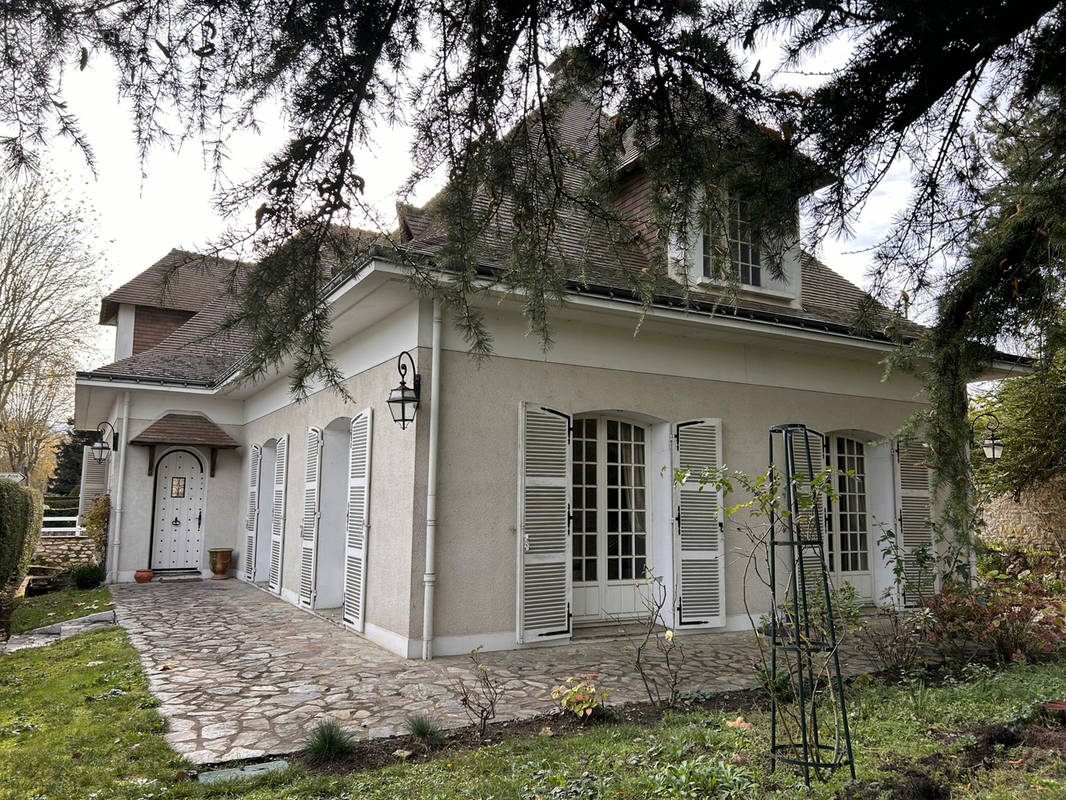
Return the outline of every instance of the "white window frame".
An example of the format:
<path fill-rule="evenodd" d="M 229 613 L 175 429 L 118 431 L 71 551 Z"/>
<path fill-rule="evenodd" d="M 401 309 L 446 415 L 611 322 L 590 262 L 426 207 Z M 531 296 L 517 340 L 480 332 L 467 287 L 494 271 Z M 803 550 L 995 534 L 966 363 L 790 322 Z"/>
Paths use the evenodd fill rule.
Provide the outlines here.
<path fill-rule="evenodd" d="M 830 502 L 828 516 L 830 523 L 826 532 L 826 553 L 830 574 L 845 580 L 849 575 L 863 575 L 872 574 L 874 561 L 872 549 L 873 539 L 870 522 L 871 518 L 868 470 L 868 450 L 867 443 L 852 436 L 833 434 L 828 439 L 829 462 L 833 470 L 834 492 L 840 494 L 839 479 L 846 468 L 839 463 L 841 457 L 838 450 L 840 441 L 850 441 L 862 447 L 863 473 L 862 493 L 865 500 L 865 509 L 861 512 L 865 519 L 865 530 L 861 532 L 851 531 L 847 533 L 863 533 L 866 537 L 866 545 L 865 552 L 867 565 L 866 569 L 852 570 L 842 570 L 840 539 L 842 533 L 841 516 L 841 506 L 839 497 Z M 863 551 L 849 549 L 849 553 L 860 553 Z"/>
<path fill-rule="evenodd" d="M 732 194 L 726 196 L 724 204 L 726 224 L 724 242 L 727 251 L 732 274 L 743 287 L 762 290 L 766 288 L 764 279 L 764 269 L 757 243 L 751 241 L 750 202 Z M 702 232 L 701 241 L 701 274 L 703 280 L 716 281 L 716 276 L 712 274 L 712 227 L 709 223 Z"/>
<path fill-rule="evenodd" d="M 608 489 L 607 432 L 608 423 L 627 424 L 643 431 L 644 457 L 643 461 L 644 477 L 644 503 L 642 512 L 644 517 L 644 555 L 631 554 L 619 557 L 635 559 L 644 558 L 645 568 L 652 563 L 653 536 L 649 522 L 653 507 L 649 465 L 651 458 L 651 429 L 649 425 L 634 420 L 608 415 L 575 415 L 574 424 L 580 421 L 591 420 L 596 421 L 596 459 L 595 463 L 597 478 L 595 486 L 597 504 L 595 511 L 597 523 L 595 532 L 597 548 L 596 557 L 596 581 L 576 581 L 572 579 L 572 583 L 589 585 L 598 584 L 602 590 L 609 586 L 621 586 L 643 581 L 646 576 L 642 573 L 628 577 L 608 578 L 609 557 L 607 550 L 607 537 L 613 535 L 607 531 L 607 521 L 609 510 L 607 506 Z M 571 537 L 588 535 L 589 531 L 582 530 L 580 534 L 575 533 L 572 522 Z M 573 465 L 575 461 L 571 452 L 571 490 L 573 490 Z M 637 535 L 633 532 L 617 532 L 618 535 Z M 572 550 L 570 567 L 573 572 L 574 555 Z"/>

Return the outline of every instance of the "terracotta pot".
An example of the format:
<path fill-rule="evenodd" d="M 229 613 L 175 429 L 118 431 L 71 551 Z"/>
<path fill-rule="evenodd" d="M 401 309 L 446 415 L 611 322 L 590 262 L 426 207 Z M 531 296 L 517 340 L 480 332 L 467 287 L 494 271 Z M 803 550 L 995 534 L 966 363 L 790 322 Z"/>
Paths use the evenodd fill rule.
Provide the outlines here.
<path fill-rule="evenodd" d="M 209 548 L 209 564 L 210 568 L 213 573 L 212 580 L 223 580 L 228 579 L 228 574 L 230 567 L 232 552 L 232 548 Z"/>
<path fill-rule="evenodd" d="M 140 569 L 135 571 L 134 578 L 137 583 L 148 583 L 154 578 L 154 572 L 150 569 Z"/>

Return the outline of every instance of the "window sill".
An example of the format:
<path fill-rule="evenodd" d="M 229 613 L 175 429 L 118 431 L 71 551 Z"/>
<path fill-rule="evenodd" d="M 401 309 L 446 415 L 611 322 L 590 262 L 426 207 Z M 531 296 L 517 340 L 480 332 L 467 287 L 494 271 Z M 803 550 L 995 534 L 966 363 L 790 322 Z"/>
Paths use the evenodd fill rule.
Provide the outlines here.
<path fill-rule="evenodd" d="M 742 284 L 739 287 L 739 295 L 744 296 L 782 301 L 789 303 L 798 302 L 798 298 L 791 292 Z M 700 278 L 698 285 L 713 292 L 721 292 L 727 289 L 728 285 L 723 281 L 706 278 Z"/>

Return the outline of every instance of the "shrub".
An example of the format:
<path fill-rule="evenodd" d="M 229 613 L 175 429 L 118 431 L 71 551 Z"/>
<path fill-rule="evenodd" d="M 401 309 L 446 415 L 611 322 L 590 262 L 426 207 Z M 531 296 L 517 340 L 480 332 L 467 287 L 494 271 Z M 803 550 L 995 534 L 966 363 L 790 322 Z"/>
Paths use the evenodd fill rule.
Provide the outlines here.
<path fill-rule="evenodd" d="M 106 494 L 97 497 L 82 517 L 82 521 L 86 534 L 94 543 L 98 557 L 102 560 L 106 553 L 111 506 L 110 496 Z"/>
<path fill-rule="evenodd" d="M 406 717 L 405 724 L 409 734 L 423 745 L 427 750 L 440 745 L 444 740 L 443 728 L 431 717 L 427 715 L 415 714 Z"/>
<path fill-rule="evenodd" d="M 604 710 L 606 698 L 611 690 L 603 688 L 596 683 L 599 679 L 599 674 L 593 673 L 585 675 L 572 676 L 566 679 L 566 683 L 558 686 L 552 691 L 552 698 L 558 700 L 563 711 L 569 712 L 581 719 L 585 719 Z"/>
<path fill-rule="evenodd" d="M 1060 648 L 1066 640 L 1066 602 L 1039 582 L 1001 581 L 982 581 L 973 586 L 957 583 L 946 583 L 942 592 L 927 601 L 931 641 L 941 647 L 946 659 L 957 662 L 968 660 L 974 649 L 984 650 L 1002 664 L 1016 658 L 1032 658 L 1050 653 Z"/>
<path fill-rule="evenodd" d="M 700 755 L 694 758 L 666 765 L 646 778 L 646 792 L 649 797 L 680 798 L 746 798 L 751 796 L 754 786 L 750 773 L 747 769 Z"/>
<path fill-rule="evenodd" d="M 338 721 L 332 718 L 325 718 L 316 723 L 304 742 L 303 750 L 313 762 L 324 764 L 334 763 L 343 759 L 350 753 L 353 742 L 353 735 L 341 727 Z"/>
<path fill-rule="evenodd" d="M 78 589 L 85 590 L 96 588 L 102 584 L 106 577 L 104 566 L 86 563 L 74 566 L 71 570 L 71 577 L 74 584 Z"/>
<path fill-rule="evenodd" d="M 879 607 L 875 616 L 864 621 L 857 633 L 858 649 L 873 661 L 878 670 L 898 676 L 917 670 L 925 666 L 924 649 L 927 645 L 929 637 L 929 614 L 923 610 L 911 612 L 903 611 L 889 603 Z"/>
<path fill-rule="evenodd" d="M 0 480 L 0 641 L 7 640 L 14 596 L 22 582 L 39 541 L 43 510 L 42 498 L 38 492 L 9 481 Z"/>
<path fill-rule="evenodd" d="M 488 722 L 495 718 L 497 705 L 504 693 L 503 685 L 492 675 L 491 669 L 481 662 L 479 654 L 482 646 L 470 650 L 469 658 L 471 662 L 474 679 L 471 685 L 459 676 L 453 682 L 459 696 L 461 705 L 472 723 L 477 725 L 479 737 L 484 739 Z"/>

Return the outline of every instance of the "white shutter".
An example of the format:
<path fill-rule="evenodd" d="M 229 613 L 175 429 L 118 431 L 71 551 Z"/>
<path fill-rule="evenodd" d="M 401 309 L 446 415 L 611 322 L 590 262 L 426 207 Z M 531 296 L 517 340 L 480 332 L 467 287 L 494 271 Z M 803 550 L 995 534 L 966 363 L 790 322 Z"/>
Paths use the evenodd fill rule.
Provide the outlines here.
<path fill-rule="evenodd" d="M 674 427 L 675 461 L 679 469 L 688 470 L 689 478 L 682 485 L 675 487 L 675 570 L 678 608 L 677 625 L 689 627 L 720 627 L 726 624 L 725 597 L 724 518 L 722 493 L 710 485 L 701 487 L 698 478 L 705 468 L 717 468 L 722 462 L 721 420 L 705 419 L 679 423 Z"/>
<path fill-rule="evenodd" d="M 937 555 L 933 552 L 934 538 L 932 524 L 931 486 L 931 469 L 926 465 L 927 449 L 920 441 L 897 445 L 897 481 L 899 501 L 897 543 L 902 552 L 903 570 L 902 598 L 905 605 L 915 606 L 922 597 L 928 597 L 936 590 L 936 571 L 932 563 L 923 563 L 915 552 L 922 548 L 932 559 Z"/>
<path fill-rule="evenodd" d="M 261 446 L 253 444 L 249 450 L 248 497 L 246 527 L 246 539 L 244 557 L 244 574 L 247 581 L 254 582 L 255 578 L 256 554 L 258 527 L 258 513 L 259 509 L 261 458 L 262 452 Z"/>
<path fill-rule="evenodd" d="M 95 499 L 107 492 L 108 470 L 108 459 L 101 463 L 96 462 L 92 455 L 91 446 L 83 446 L 81 481 L 79 496 L 78 514 L 79 518 L 87 512 Z"/>
<path fill-rule="evenodd" d="M 821 596 L 823 575 L 828 566 L 826 547 L 828 543 L 828 535 L 826 529 L 826 501 L 823 492 L 813 496 L 813 503 L 808 502 L 812 495 L 811 481 L 826 469 L 827 437 L 812 429 L 792 429 L 791 434 L 791 448 L 794 472 L 793 492 L 807 499 L 799 505 L 795 518 L 795 529 L 802 543 L 799 549 L 803 559 L 803 572 L 808 599 Z M 827 571 L 824 577 L 829 580 Z"/>
<path fill-rule="evenodd" d="M 320 484 L 322 444 L 323 438 L 321 430 L 311 426 L 307 431 L 303 515 L 300 531 L 301 539 L 301 572 L 299 590 L 299 603 L 306 607 L 313 607 L 316 585 L 316 554 L 319 523 Z"/>
<path fill-rule="evenodd" d="M 358 632 L 363 633 L 365 616 L 365 594 L 371 470 L 372 409 L 368 408 L 351 419 L 348 467 L 348 484 L 345 541 L 344 590 L 342 618 L 344 622 Z"/>
<path fill-rule="evenodd" d="M 571 633 L 571 548 L 569 499 L 571 488 L 571 416 L 565 413 L 538 405 L 521 402 L 519 418 L 518 554 L 517 609 L 516 631 L 518 643 L 570 637 Z"/>
<path fill-rule="evenodd" d="M 281 584 L 285 517 L 288 434 L 277 438 L 273 483 L 270 562 L 268 584 L 270 591 L 280 594 Z"/>

